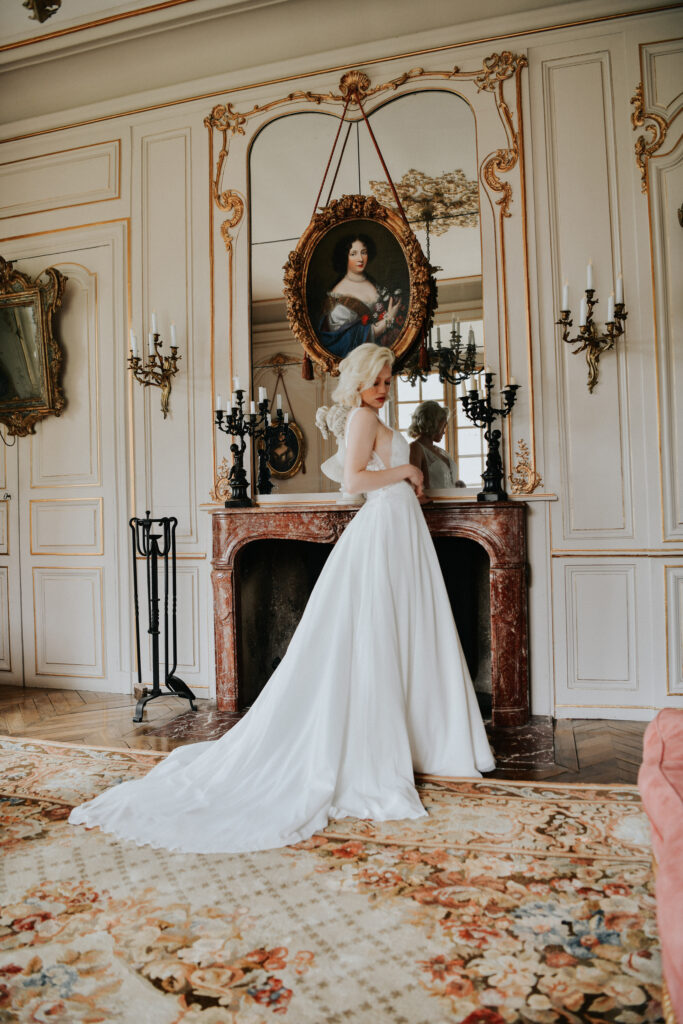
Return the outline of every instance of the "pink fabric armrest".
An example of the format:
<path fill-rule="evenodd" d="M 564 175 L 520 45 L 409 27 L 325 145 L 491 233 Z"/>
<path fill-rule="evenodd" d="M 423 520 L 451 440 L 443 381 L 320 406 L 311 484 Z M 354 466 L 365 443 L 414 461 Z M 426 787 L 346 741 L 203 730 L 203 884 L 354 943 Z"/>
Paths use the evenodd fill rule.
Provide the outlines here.
<path fill-rule="evenodd" d="M 653 847 L 657 863 L 656 895 L 658 925 L 662 949 L 664 973 L 677 1020 L 683 1023 L 683 710 L 665 709 L 659 713 L 645 731 L 643 760 L 638 777 L 638 785 L 651 826 Z"/>

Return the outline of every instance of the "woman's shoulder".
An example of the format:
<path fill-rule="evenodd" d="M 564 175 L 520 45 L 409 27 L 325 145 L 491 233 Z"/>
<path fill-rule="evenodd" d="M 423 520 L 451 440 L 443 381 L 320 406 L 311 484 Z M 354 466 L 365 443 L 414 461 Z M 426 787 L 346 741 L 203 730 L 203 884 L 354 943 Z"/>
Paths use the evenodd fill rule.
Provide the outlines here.
<path fill-rule="evenodd" d="M 352 422 L 354 425 L 354 432 L 367 433 L 376 432 L 379 422 L 378 418 L 372 410 L 363 406 L 357 406 L 351 410 L 347 418 L 346 425 L 346 432 L 348 435 Z"/>

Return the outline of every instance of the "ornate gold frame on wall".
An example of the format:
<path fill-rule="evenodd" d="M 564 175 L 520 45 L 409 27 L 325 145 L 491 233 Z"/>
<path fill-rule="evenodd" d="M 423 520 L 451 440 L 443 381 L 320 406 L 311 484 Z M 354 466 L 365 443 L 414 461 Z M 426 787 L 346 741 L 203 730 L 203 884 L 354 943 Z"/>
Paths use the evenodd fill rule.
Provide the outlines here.
<path fill-rule="evenodd" d="M 66 403 L 61 384 L 62 350 L 53 333 L 53 315 L 61 304 L 67 278 L 54 268 L 48 268 L 35 280 L 13 268 L 12 262 L 0 258 L 0 357 L 4 357 L 5 364 L 0 368 L 6 381 L 4 387 L 15 391 L 0 398 L 0 422 L 5 424 L 9 435 L 24 436 L 35 432 L 35 423 L 51 414 L 59 417 Z M 8 344 L 13 341 L 20 357 L 18 367 L 25 370 L 29 379 L 37 378 L 28 392 L 21 390 L 17 374 L 12 378 Z M 32 319 L 35 332 L 29 337 L 25 336 Z"/>
<path fill-rule="evenodd" d="M 360 221 L 371 221 L 388 230 L 400 247 L 406 262 L 410 287 L 409 299 L 403 325 L 390 347 L 398 359 L 409 351 L 417 339 L 432 310 L 432 294 L 430 268 L 417 239 L 410 227 L 397 212 L 381 205 L 374 197 L 351 195 L 334 201 L 314 216 L 287 260 L 284 279 L 288 321 L 292 331 L 310 357 L 326 372 L 337 373 L 339 358 L 328 351 L 320 342 L 309 314 L 307 295 L 307 281 L 312 259 L 319 244 L 332 228 Z"/>
<path fill-rule="evenodd" d="M 406 85 L 426 86 L 431 82 L 443 83 L 472 105 L 457 85 L 468 83 L 491 96 L 504 134 L 504 144 L 486 154 L 479 164 L 479 178 L 495 219 L 496 267 L 495 287 L 498 297 L 498 331 L 500 339 L 501 373 L 510 376 L 508 306 L 509 301 L 506 260 L 506 224 L 513 199 L 512 185 L 501 177 L 517 168 L 519 175 L 519 197 L 523 254 L 523 299 L 526 311 L 525 335 L 527 355 L 530 467 L 533 482 L 541 478 L 536 474 L 535 409 L 532 375 L 531 308 L 527 242 L 521 75 L 528 62 L 526 56 L 505 50 L 485 57 L 477 70 L 463 71 L 457 65 L 445 70 L 415 67 L 385 82 L 373 85 L 364 70 L 348 69 L 339 81 L 339 91 L 317 92 L 301 89 L 243 111 L 237 111 L 233 102 L 217 104 L 203 121 L 209 132 L 209 182 L 213 202 L 218 210 L 229 215 L 220 225 L 228 260 L 228 289 L 230 300 L 228 343 L 231 374 L 233 355 L 233 321 L 234 233 L 242 221 L 245 208 L 244 197 L 234 188 L 223 188 L 223 180 L 229 159 L 231 140 L 238 135 L 245 136 L 247 123 L 283 106 L 301 109 L 302 104 L 344 107 L 349 99 L 352 106 L 357 96 L 364 103 L 366 99 L 396 92 Z M 512 435 L 507 431 L 508 466 L 513 464 Z M 513 101 L 506 95 L 506 85 L 513 79 Z M 211 273 L 212 311 L 214 307 L 214 277 Z M 214 220 L 210 216 L 210 236 L 213 240 Z M 527 494 L 540 485 L 532 482 Z M 214 133 L 221 140 L 217 147 L 214 143 Z M 213 247 L 211 243 L 211 259 L 213 268 Z M 212 342 L 212 375 L 214 370 Z"/>

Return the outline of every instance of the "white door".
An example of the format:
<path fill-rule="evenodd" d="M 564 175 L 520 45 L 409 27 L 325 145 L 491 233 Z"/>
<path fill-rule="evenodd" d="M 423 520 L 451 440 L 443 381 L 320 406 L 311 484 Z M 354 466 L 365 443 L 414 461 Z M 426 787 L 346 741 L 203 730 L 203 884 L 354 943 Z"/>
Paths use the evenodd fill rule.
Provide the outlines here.
<path fill-rule="evenodd" d="M 59 238 L 56 245 L 43 244 L 36 254 L 14 261 L 17 269 L 35 276 L 51 265 L 68 277 L 56 331 L 65 354 L 63 384 L 67 404 L 60 417 L 48 417 L 37 424 L 35 434 L 17 441 L 17 485 L 9 505 L 20 523 L 17 553 L 21 583 L 21 618 L 24 681 L 28 685 L 129 692 L 131 688 L 128 595 L 125 405 L 124 387 L 126 379 L 123 345 L 125 334 L 125 301 L 121 300 L 123 272 L 123 226 L 107 227 L 110 238 L 98 238 L 84 229 Z"/>

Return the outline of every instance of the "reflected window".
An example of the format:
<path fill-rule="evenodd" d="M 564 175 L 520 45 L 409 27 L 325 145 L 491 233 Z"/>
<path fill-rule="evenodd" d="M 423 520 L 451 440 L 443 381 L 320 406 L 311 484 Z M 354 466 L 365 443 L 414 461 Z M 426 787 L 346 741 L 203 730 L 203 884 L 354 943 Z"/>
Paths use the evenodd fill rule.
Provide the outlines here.
<path fill-rule="evenodd" d="M 425 382 L 418 380 L 413 385 L 396 377 L 392 405 L 387 421 L 405 436 L 408 441 L 413 441 L 407 433 L 414 410 L 422 401 L 433 400 L 453 411 L 440 446 L 444 448 L 458 464 L 459 475 L 468 487 L 481 488 L 485 462 L 485 444 L 482 430 L 471 423 L 464 413 L 461 403 L 456 400 L 456 388 L 446 382 L 441 382 L 436 371 Z M 473 331 L 478 351 L 483 351 L 483 320 L 461 322 L 461 333 L 465 344 L 471 327 Z M 467 387 L 475 387 L 480 390 L 483 383 L 483 372 L 471 377 Z M 450 320 L 441 322 L 442 337 L 447 337 L 450 330 Z"/>

